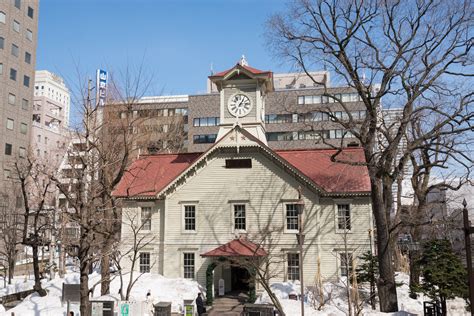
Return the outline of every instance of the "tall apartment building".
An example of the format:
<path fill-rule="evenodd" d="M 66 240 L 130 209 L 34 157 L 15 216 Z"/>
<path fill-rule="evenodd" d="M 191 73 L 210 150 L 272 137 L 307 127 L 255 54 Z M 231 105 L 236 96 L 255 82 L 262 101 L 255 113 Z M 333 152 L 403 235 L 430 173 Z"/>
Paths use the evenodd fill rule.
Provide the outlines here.
<path fill-rule="evenodd" d="M 356 92 L 347 87 L 331 87 L 329 73 L 325 71 L 311 73 L 314 81 L 307 74 L 295 73 L 273 74 L 274 91 L 268 93 L 265 102 L 264 117 L 266 134 L 269 147 L 273 149 L 300 149 L 329 147 L 327 143 L 340 145 L 342 140 L 344 146 L 359 146 L 358 141 L 347 133 L 324 112 L 331 111 L 334 115 L 342 118 L 347 115 L 341 106 L 332 99 L 323 95 L 325 91 L 342 99 L 348 107 L 355 119 L 363 119 L 365 115 L 365 107 Z M 133 131 L 140 135 L 141 142 L 137 144 L 141 153 L 155 152 L 162 148 L 163 141 L 174 137 L 169 133 L 170 129 L 176 130 L 172 122 L 178 123 L 184 133 L 181 146 L 179 151 L 196 152 L 204 152 L 215 142 L 221 120 L 219 108 L 221 97 L 214 83 L 208 80 L 206 94 L 173 96 L 150 97 L 144 98 L 134 106 L 133 116 L 142 117 L 143 121 Z M 110 123 L 114 119 L 126 118 L 127 114 L 123 107 L 112 105 L 106 106 L 105 114 Z M 211 76 L 218 76 L 226 71 Z M 244 67 L 252 68 L 244 63 Z M 153 131 L 155 136 L 149 137 Z"/>
<path fill-rule="evenodd" d="M 8 179 L 13 172 L 12 163 L 19 158 L 26 157 L 30 142 L 33 95 L 33 85 L 36 56 L 38 16 L 39 1 L 11 0 L 1 0 L 0 5 L 0 117 L 0 165 L 2 169 L 0 173 L 0 190 L 6 187 Z"/>
<path fill-rule="evenodd" d="M 66 150 L 70 137 L 69 124 L 70 102 L 70 95 L 69 90 L 60 76 L 45 70 L 35 72 L 34 95 L 34 99 L 32 119 L 31 148 L 33 155 L 38 159 L 42 159 L 58 167 Z"/>

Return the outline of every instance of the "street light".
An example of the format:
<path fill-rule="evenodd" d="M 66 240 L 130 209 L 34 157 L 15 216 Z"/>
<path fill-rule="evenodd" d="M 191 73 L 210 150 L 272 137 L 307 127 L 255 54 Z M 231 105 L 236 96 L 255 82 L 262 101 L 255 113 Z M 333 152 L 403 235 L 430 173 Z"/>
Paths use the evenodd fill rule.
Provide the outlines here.
<path fill-rule="evenodd" d="M 296 236 L 299 248 L 299 264 L 300 262 L 299 272 L 301 299 L 301 315 L 304 316 L 304 303 L 305 297 L 303 275 L 303 248 L 305 236 L 303 233 L 303 221 L 302 219 L 305 205 L 301 195 L 301 188 L 298 188 L 298 202 L 296 203 L 297 207 L 296 207 L 298 214 L 298 232 Z"/>

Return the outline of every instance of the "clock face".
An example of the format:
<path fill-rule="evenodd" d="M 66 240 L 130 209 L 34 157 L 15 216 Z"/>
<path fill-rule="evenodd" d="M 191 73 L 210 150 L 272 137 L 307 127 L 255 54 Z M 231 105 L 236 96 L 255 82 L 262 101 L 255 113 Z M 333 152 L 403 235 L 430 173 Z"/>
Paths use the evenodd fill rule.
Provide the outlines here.
<path fill-rule="evenodd" d="M 249 97 L 243 94 L 234 94 L 229 100 L 228 104 L 228 108 L 229 112 L 234 116 L 239 117 L 247 116 L 245 115 L 249 114 L 252 108 L 252 105 L 250 100 Z"/>

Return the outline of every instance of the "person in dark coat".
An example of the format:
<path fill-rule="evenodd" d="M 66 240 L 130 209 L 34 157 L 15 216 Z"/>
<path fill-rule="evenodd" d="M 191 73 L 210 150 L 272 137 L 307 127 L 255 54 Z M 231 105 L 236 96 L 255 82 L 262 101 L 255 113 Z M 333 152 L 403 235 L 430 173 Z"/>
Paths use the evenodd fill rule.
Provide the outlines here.
<path fill-rule="evenodd" d="M 198 293 L 198 297 L 196 299 L 197 312 L 199 316 L 200 316 L 206 312 L 206 310 L 204 306 L 204 303 L 202 298 L 202 294 L 200 293 Z"/>

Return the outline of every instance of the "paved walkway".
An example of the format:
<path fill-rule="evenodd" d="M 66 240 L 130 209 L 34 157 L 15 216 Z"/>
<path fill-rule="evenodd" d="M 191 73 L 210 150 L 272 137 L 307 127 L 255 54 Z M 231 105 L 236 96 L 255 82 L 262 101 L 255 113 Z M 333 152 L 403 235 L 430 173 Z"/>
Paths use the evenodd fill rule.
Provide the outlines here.
<path fill-rule="evenodd" d="M 243 305 L 247 300 L 247 295 L 242 293 L 230 293 L 223 297 L 219 297 L 215 298 L 213 305 L 208 314 L 208 316 L 216 316 L 220 315 L 225 316 L 240 316 L 243 310 Z"/>

